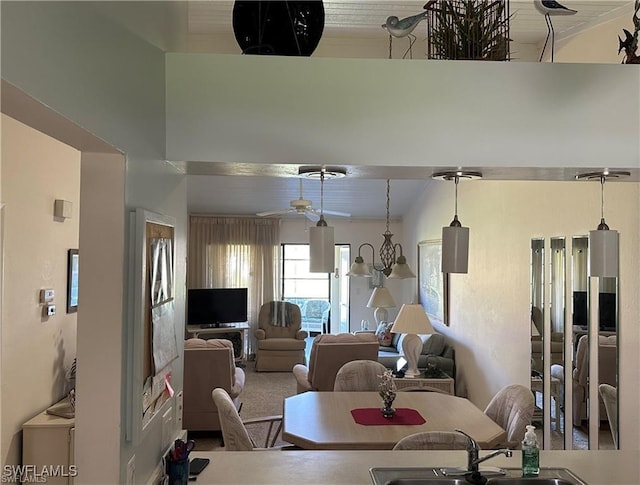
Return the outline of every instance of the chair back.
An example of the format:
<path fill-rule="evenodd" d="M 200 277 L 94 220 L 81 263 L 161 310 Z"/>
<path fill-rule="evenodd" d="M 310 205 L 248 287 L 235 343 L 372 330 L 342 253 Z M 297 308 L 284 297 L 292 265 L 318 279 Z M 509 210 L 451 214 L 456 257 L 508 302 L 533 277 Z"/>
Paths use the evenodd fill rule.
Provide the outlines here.
<path fill-rule="evenodd" d="M 600 335 L 598 338 L 598 364 L 599 384 L 605 383 L 610 385 L 615 386 L 617 381 L 616 377 L 617 361 L 617 339 L 615 335 L 611 336 L 604 336 Z M 582 335 L 579 340 L 576 351 L 574 377 L 574 381 L 581 386 L 586 387 L 588 382 L 589 369 L 588 348 L 588 335 Z"/>
<path fill-rule="evenodd" d="M 506 431 L 508 443 L 500 444 L 519 449 L 526 430 L 526 426 L 531 423 L 533 416 L 535 404 L 533 394 L 528 387 L 520 385 L 510 385 L 503 388 L 491 399 L 484 412 L 489 417 Z"/>
<path fill-rule="evenodd" d="M 308 380 L 313 390 L 324 391 L 333 391 L 337 372 L 345 363 L 355 360 L 370 360 L 377 361 L 378 351 L 378 341 L 375 335 L 371 333 L 352 334 L 348 333 L 336 334 L 338 335 L 326 334 L 319 335 L 314 339 L 310 354 Z"/>
<path fill-rule="evenodd" d="M 215 430 L 220 429 L 216 410 L 211 405 L 211 391 L 216 388 L 223 388 L 235 399 L 240 393 L 244 385 L 244 372 L 240 369 L 236 369 L 232 342 L 225 339 L 213 339 L 205 340 L 197 338 L 185 340 L 183 396 L 183 425 L 186 430 Z"/>
<path fill-rule="evenodd" d="M 265 338 L 295 338 L 297 333 L 301 328 L 301 314 L 300 307 L 293 303 L 285 301 L 270 301 L 261 306 L 258 317 L 258 328 L 263 329 L 265 333 Z"/>
<path fill-rule="evenodd" d="M 615 448 L 618 449 L 618 421 L 617 416 L 618 412 L 617 399 L 617 391 L 616 387 L 604 383 L 599 385 L 599 393 L 604 403 L 605 408 L 614 443 Z"/>
<path fill-rule="evenodd" d="M 396 443 L 392 450 L 466 450 L 468 445 L 468 439 L 460 433 L 455 432 L 437 431 L 430 431 L 428 432 L 421 432 L 406 436 Z"/>
<path fill-rule="evenodd" d="M 224 444 L 227 451 L 253 451 L 255 446 L 245 427 L 233 402 L 228 394 L 224 389 L 217 388 L 212 391 L 211 395 L 214 403 L 218 410 Z"/>
<path fill-rule="evenodd" d="M 382 374 L 388 369 L 377 361 L 367 360 L 354 360 L 343 365 L 337 372 L 334 385 L 334 391 L 379 391 Z"/>

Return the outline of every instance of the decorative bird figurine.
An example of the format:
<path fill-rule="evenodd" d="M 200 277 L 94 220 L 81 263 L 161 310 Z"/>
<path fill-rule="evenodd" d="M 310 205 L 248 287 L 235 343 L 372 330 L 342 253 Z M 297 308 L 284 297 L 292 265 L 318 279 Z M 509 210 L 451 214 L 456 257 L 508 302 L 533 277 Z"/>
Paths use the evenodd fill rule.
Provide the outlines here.
<path fill-rule="evenodd" d="M 577 10 L 570 9 L 562 5 L 554 0 L 534 0 L 534 4 L 537 10 L 544 15 L 551 15 L 555 16 L 560 15 L 573 15 L 577 13 Z"/>
<path fill-rule="evenodd" d="M 386 20 L 385 24 L 381 25 L 389 32 L 389 34 L 397 38 L 405 37 L 412 33 L 413 31 L 422 20 L 425 20 L 428 12 L 424 10 L 424 12 L 401 19 L 396 16 L 389 16 Z"/>
<path fill-rule="evenodd" d="M 554 59 L 554 54 L 555 34 L 552 23 L 551 16 L 572 15 L 576 14 L 577 10 L 570 9 L 566 7 L 554 0 L 534 0 L 534 5 L 537 10 L 544 15 L 547 26 L 548 33 L 541 53 L 539 61 L 541 62 L 547 46 L 550 35 L 552 37 L 551 50 L 551 63 Z"/>

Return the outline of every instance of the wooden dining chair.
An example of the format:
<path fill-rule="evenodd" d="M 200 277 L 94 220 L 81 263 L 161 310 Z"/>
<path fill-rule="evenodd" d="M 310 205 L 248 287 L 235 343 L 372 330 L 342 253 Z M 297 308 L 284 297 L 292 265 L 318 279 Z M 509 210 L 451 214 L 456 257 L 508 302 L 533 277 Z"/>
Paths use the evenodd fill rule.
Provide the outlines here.
<path fill-rule="evenodd" d="M 278 415 L 242 420 L 235 406 L 228 393 L 223 388 L 217 388 L 212 391 L 212 398 L 215 405 L 217 407 L 222 433 L 225 450 L 230 451 L 252 451 L 258 449 L 280 449 L 274 446 L 282 427 L 282 416 Z M 269 425 L 265 440 L 264 448 L 259 448 L 250 435 L 245 426 L 247 424 L 254 424 L 256 423 L 268 423 Z M 275 434 L 272 435 L 274 427 L 276 425 Z"/>
<path fill-rule="evenodd" d="M 521 385 L 508 385 L 501 389 L 491 400 L 485 409 L 484 413 L 506 431 L 507 438 L 507 442 L 496 444 L 497 448 L 508 447 L 513 449 L 517 449 L 521 448 L 521 444 L 527 425 L 531 424 L 533 416 L 535 403 L 533 394 L 529 388 Z"/>
<path fill-rule="evenodd" d="M 412 434 L 407 436 L 396 443 L 392 450 L 466 450 L 468 445 L 468 440 L 463 434 L 455 432 L 437 431 L 429 431 Z"/>
<path fill-rule="evenodd" d="M 333 391 L 378 391 L 383 373 L 387 370 L 385 366 L 376 361 L 366 360 L 357 360 L 345 363 L 337 372 Z"/>

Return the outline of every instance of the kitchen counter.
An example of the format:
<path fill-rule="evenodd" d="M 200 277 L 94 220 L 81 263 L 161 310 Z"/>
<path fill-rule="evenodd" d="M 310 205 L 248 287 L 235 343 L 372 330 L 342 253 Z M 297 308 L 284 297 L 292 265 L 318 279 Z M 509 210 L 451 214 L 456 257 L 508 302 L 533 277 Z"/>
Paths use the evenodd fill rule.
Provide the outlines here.
<path fill-rule="evenodd" d="M 209 466 L 198 476 L 196 484 L 282 484 L 289 485 L 327 484 L 372 485 L 369 469 L 373 467 L 400 467 L 405 466 L 428 467 L 466 466 L 466 452 L 462 451 L 286 451 L 272 450 L 248 452 L 193 452 L 192 457 L 205 457 L 211 460 Z M 567 468 L 590 485 L 637 485 L 640 481 L 640 451 L 549 451 L 541 450 L 540 455 L 540 467 L 556 467 Z M 512 458 L 498 456 L 482 464 L 490 467 L 521 468 L 521 451 L 515 451 Z M 486 452 L 481 451 L 483 457 Z"/>

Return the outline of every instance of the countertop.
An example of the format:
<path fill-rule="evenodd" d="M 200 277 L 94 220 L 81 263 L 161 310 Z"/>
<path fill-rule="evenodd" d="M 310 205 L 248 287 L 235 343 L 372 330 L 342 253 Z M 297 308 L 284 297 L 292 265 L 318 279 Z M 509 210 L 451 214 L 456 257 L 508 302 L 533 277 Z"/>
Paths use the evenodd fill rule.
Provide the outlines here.
<path fill-rule="evenodd" d="M 191 457 L 205 457 L 211 460 L 210 464 L 197 478 L 196 484 L 283 484 L 287 485 L 330 484 L 353 484 L 372 485 L 369 469 L 373 467 L 411 466 L 424 467 L 458 467 L 466 465 L 466 452 L 461 451 L 294 451 L 267 450 L 250 452 L 194 452 Z M 549 451 L 541 450 L 540 455 L 540 467 L 554 467 L 567 468 L 589 485 L 637 485 L 640 481 L 640 451 Z M 521 451 L 515 451 L 512 458 L 498 456 L 482 464 L 494 467 L 521 468 Z M 483 457 L 486 452 L 481 451 Z"/>

